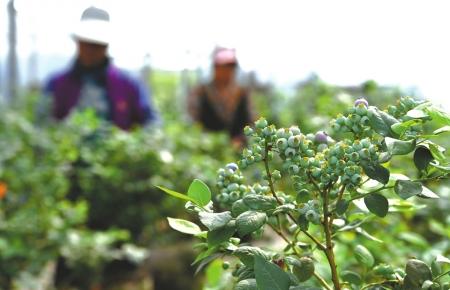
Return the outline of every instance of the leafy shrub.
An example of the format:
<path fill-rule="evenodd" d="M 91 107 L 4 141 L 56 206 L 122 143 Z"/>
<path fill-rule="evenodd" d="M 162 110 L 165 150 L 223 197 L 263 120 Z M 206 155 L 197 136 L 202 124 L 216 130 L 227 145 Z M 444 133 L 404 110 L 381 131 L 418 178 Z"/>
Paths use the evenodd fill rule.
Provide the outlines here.
<path fill-rule="evenodd" d="M 404 97 L 397 105 L 384 112 L 361 99 L 331 122 L 333 134 L 342 138 L 338 142 L 322 131 L 312 134 L 304 134 L 299 127 L 277 128 L 261 118 L 255 124 L 254 128 L 247 127 L 245 131 L 250 139 L 249 147 L 244 150 L 239 165 L 231 162 L 218 172 L 217 186 L 220 192 L 214 198 L 206 184 L 197 179 L 190 186 L 186 195 L 161 187 L 166 193 L 186 201 L 186 210 L 196 215 L 205 230 L 196 224 L 186 220 L 169 218 L 169 225 L 175 230 L 198 237 L 203 241 L 197 246 L 201 251 L 194 263 L 201 269 L 213 260 L 230 256 L 235 258 L 231 266 L 227 260 L 223 268 L 230 268 L 235 279 L 234 289 L 284 290 L 315 289 L 448 289 L 448 259 L 444 258 L 449 246 L 427 263 L 416 258 L 407 258 L 412 255 L 404 248 L 402 260 L 408 259 L 405 268 L 390 262 L 391 255 L 374 254 L 370 243 L 355 243 L 346 236 L 353 232 L 379 242 L 390 241 L 388 233 L 384 232 L 385 237 L 376 238 L 364 230 L 362 225 L 375 226 L 389 225 L 388 212 L 416 211 L 421 199 L 435 199 L 440 197 L 425 186 L 426 182 L 448 179 L 450 168 L 443 148 L 429 139 L 449 131 L 450 116 L 427 102 L 420 102 Z M 406 156 L 413 161 L 418 173 L 418 178 L 410 178 L 400 172 L 392 173 L 388 163 L 400 156 Z M 242 169 L 262 165 L 264 181 L 250 185 L 246 185 Z M 281 249 L 259 246 L 265 231 L 279 235 L 284 244 Z M 431 133 L 425 132 L 425 125 L 431 120 L 444 126 Z M 411 241 L 416 237 L 405 232 L 403 237 Z"/>

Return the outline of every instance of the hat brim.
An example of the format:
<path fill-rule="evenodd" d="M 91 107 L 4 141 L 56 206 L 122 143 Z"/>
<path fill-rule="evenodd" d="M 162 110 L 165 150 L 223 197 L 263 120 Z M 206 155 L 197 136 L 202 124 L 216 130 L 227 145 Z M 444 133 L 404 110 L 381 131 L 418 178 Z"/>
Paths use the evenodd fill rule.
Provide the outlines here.
<path fill-rule="evenodd" d="M 89 20 L 91 21 L 84 21 L 79 24 L 71 35 L 75 40 L 79 40 L 102 45 L 108 45 L 110 42 L 110 37 L 111 33 L 109 23 L 104 21 Z"/>

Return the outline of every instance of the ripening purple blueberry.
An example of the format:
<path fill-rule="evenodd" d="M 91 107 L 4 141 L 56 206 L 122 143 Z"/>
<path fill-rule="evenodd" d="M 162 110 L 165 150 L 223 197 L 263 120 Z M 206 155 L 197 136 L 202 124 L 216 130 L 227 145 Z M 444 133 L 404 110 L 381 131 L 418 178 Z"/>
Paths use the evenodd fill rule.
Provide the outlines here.
<path fill-rule="evenodd" d="M 234 171 L 238 170 L 238 165 L 235 163 L 228 163 L 226 166 L 227 169 L 232 169 L 230 170 Z"/>
<path fill-rule="evenodd" d="M 360 99 L 355 100 L 354 105 L 356 107 L 361 104 L 362 104 L 366 107 L 368 107 L 368 105 L 369 105 L 367 100 L 363 98 L 358 98 Z"/>
<path fill-rule="evenodd" d="M 319 144 L 326 144 L 328 139 L 328 136 L 326 132 L 322 131 L 318 131 L 315 136 L 315 137 L 314 141 Z"/>

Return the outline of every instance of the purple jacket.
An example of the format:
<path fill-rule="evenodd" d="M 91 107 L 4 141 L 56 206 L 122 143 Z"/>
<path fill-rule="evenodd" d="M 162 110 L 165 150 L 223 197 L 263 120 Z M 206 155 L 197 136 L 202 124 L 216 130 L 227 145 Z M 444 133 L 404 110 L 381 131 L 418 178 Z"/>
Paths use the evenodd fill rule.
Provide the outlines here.
<path fill-rule="evenodd" d="M 127 130 L 131 128 L 135 125 L 141 125 L 150 122 L 156 121 L 158 118 L 157 114 L 150 104 L 148 95 L 144 86 L 114 66 L 110 64 L 106 67 L 105 86 L 110 105 L 111 121 L 120 128 Z M 68 116 L 71 110 L 76 106 L 79 99 L 82 85 L 81 79 L 77 77 L 73 67 L 70 69 L 57 74 L 51 78 L 46 87 L 46 91 L 52 98 L 52 116 L 58 120 L 61 120 Z"/>

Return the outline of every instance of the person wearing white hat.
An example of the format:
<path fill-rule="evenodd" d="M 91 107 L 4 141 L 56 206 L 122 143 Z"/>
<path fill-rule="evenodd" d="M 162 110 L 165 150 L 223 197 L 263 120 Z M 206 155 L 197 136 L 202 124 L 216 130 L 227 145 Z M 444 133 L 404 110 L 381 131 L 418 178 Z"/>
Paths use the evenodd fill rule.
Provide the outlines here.
<path fill-rule="evenodd" d="M 63 119 L 75 110 L 93 109 L 99 117 L 110 121 L 123 129 L 128 130 L 134 127 L 158 120 L 157 112 L 152 108 L 149 97 L 144 85 L 113 65 L 107 53 L 112 34 L 109 15 L 107 11 L 96 7 L 88 7 L 82 14 L 81 19 L 72 35 L 77 45 L 76 59 L 69 68 L 51 77 L 45 89 L 46 93 L 50 96 L 51 114 L 57 121 Z"/>
<path fill-rule="evenodd" d="M 188 111 L 192 119 L 202 125 L 206 130 L 213 131 L 227 131 L 231 138 L 233 146 L 238 148 L 242 146 L 245 140 L 243 132 L 244 127 L 253 121 L 252 103 L 251 105 L 249 90 L 243 87 L 236 82 L 236 74 L 238 66 L 238 62 L 235 49 L 221 47 L 217 47 L 213 53 L 213 73 L 212 80 L 205 84 L 201 84 L 192 91 L 188 98 Z"/>

